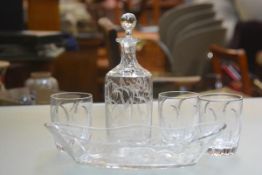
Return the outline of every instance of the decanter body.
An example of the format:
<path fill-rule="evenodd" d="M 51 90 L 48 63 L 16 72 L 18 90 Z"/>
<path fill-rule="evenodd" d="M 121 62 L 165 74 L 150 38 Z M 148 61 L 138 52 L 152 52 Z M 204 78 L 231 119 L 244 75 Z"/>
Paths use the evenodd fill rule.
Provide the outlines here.
<path fill-rule="evenodd" d="M 126 36 L 123 38 L 117 39 L 121 46 L 121 60 L 120 64 L 107 73 L 105 80 L 105 95 L 106 117 L 106 121 L 107 127 L 116 127 L 137 124 L 147 125 L 151 125 L 152 107 L 152 86 L 151 73 L 140 66 L 136 59 L 136 46 L 137 40 L 131 36 L 132 31 L 135 26 L 136 22 L 135 15 L 128 13 L 122 16 L 121 21 L 122 26 L 126 32 Z"/>

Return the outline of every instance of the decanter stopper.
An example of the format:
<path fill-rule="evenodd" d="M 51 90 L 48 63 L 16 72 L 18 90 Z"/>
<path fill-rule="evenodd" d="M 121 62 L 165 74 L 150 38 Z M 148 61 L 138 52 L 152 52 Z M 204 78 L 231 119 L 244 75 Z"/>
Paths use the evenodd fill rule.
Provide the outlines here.
<path fill-rule="evenodd" d="M 132 34 L 132 32 L 136 25 L 137 21 L 135 15 L 131 13 L 126 13 L 122 15 L 121 18 L 121 25 L 123 29 L 124 29 L 127 36 L 131 36 Z"/>

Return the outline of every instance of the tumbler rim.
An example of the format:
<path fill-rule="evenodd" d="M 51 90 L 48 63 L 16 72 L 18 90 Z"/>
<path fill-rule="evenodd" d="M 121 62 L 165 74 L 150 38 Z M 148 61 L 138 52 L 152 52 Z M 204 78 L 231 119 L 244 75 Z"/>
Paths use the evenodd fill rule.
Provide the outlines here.
<path fill-rule="evenodd" d="M 172 99 L 182 99 L 197 98 L 199 95 L 200 94 L 192 91 L 166 91 L 164 92 L 160 92 L 158 95 L 159 99 L 160 97 L 164 97 Z M 168 94 L 172 94 L 173 93 L 179 95 L 177 96 L 168 96 Z M 178 96 L 180 95 L 184 95 L 187 94 L 191 96 L 183 97 Z"/>
<path fill-rule="evenodd" d="M 201 96 L 201 93 L 198 97 L 198 99 L 204 101 L 217 102 L 236 101 L 241 101 L 243 100 L 243 96 L 237 94 L 231 93 L 210 93 L 206 94 L 202 94 Z M 211 97 L 213 96 L 218 96 L 216 97 L 220 96 L 231 97 L 233 98 L 228 98 L 212 99 L 207 97 Z"/>
<path fill-rule="evenodd" d="M 55 93 L 50 96 L 51 99 L 58 100 L 73 100 L 88 99 L 92 99 L 93 97 L 94 96 L 90 93 L 86 92 L 58 92 L 60 93 Z M 84 95 L 81 97 L 72 98 L 70 97 L 63 97 L 63 95 L 75 95 L 73 94 L 78 95 L 76 94 L 80 95 Z"/>

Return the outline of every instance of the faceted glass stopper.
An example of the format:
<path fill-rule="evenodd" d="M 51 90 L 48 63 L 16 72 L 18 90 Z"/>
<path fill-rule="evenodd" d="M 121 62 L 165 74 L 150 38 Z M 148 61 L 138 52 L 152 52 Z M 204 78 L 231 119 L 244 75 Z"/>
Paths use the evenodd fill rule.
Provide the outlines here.
<path fill-rule="evenodd" d="M 137 21 L 135 15 L 131 13 L 126 13 L 122 15 L 121 20 L 121 25 L 122 27 L 125 31 L 126 35 L 130 35 L 132 34 L 132 30 L 135 28 Z"/>

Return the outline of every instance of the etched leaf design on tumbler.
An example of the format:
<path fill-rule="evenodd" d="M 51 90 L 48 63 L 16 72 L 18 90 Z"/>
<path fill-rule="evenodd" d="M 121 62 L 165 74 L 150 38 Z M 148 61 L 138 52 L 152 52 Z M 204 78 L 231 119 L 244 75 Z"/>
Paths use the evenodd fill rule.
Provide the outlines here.
<path fill-rule="evenodd" d="M 166 91 L 168 92 L 163 92 L 159 94 L 159 108 L 160 124 L 162 127 L 171 128 L 182 127 L 187 126 L 191 126 L 198 122 L 198 117 L 197 98 L 198 94 L 193 92 L 185 91 Z"/>
<path fill-rule="evenodd" d="M 59 93 L 56 93 L 51 95 L 50 102 L 51 106 L 50 110 L 51 114 L 51 121 L 54 123 L 58 123 L 62 124 L 71 125 L 71 124 L 79 126 L 91 126 L 92 122 L 92 107 L 93 99 L 92 94 L 83 92 L 63 92 Z M 58 149 L 59 150 L 63 150 L 63 143 L 61 143 L 59 138 L 55 138 L 55 143 Z M 82 135 L 83 138 L 86 138 L 86 135 Z"/>

